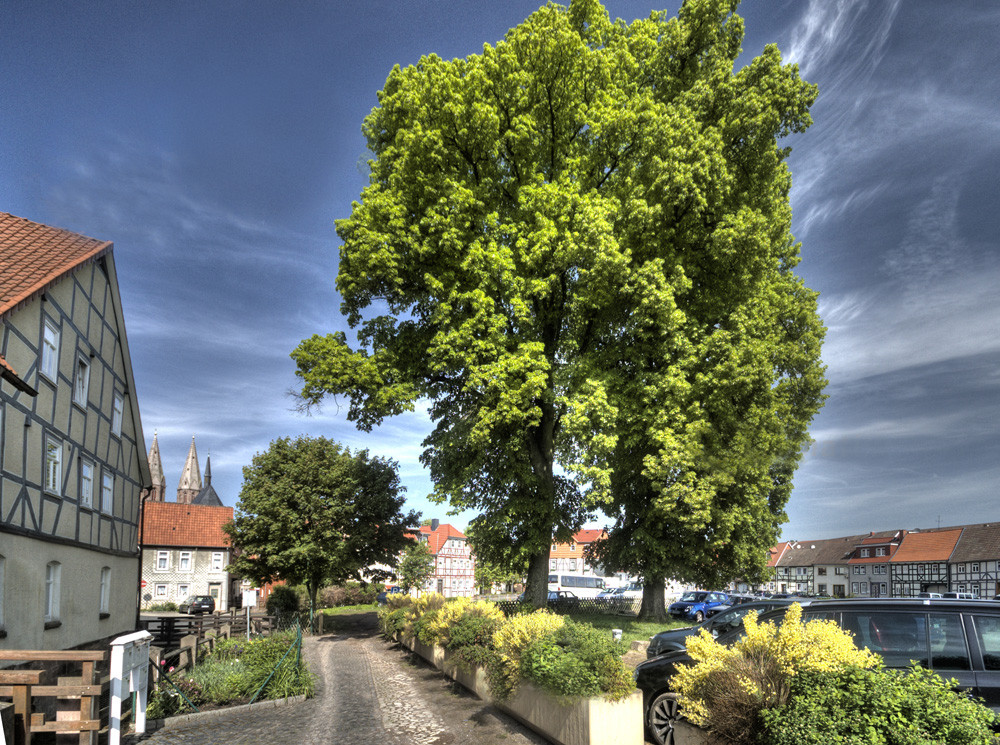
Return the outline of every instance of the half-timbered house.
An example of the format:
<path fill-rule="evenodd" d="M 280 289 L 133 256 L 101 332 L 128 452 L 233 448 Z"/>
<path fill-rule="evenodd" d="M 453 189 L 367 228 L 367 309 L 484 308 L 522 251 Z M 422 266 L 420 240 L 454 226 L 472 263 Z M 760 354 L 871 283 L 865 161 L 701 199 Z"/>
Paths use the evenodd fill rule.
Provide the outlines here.
<path fill-rule="evenodd" d="M 944 592 L 949 590 L 949 562 L 962 533 L 962 528 L 951 528 L 942 530 L 920 531 L 910 531 L 903 536 L 899 546 L 889 561 L 890 571 L 891 593 L 893 597 L 916 597 L 922 592 Z"/>
<path fill-rule="evenodd" d="M 112 244 L 0 212 L 0 456 L 0 648 L 63 649 L 94 644 L 134 628 L 138 597 L 139 554 L 138 537 L 142 492 L 150 483 Z"/>
<path fill-rule="evenodd" d="M 1000 594 L 1000 522 L 964 526 L 961 536 L 951 557 L 950 568 L 950 590 L 960 592 L 968 592 L 979 598 L 994 598 Z"/>
<path fill-rule="evenodd" d="M 438 520 L 433 520 L 430 526 L 424 525 L 419 528 L 418 539 L 427 543 L 429 550 L 434 559 L 434 573 L 426 582 L 424 590 L 437 592 L 447 597 L 472 597 L 475 593 L 475 560 L 468 542 L 467 537 L 450 524 L 440 524 Z"/>

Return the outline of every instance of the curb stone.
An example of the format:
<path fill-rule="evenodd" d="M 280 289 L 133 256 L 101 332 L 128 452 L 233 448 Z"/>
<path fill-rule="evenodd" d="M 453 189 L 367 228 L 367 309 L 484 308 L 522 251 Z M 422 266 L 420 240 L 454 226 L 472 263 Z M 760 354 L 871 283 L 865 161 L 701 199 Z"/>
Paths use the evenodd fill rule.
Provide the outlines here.
<path fill-rule="evenodd" d="M 265 700 L 248 704 L 180 715 L 161 719 L 147 721 L 146 734 L 162 729 L 166 729 L 177 724 L 221 718 L 230 715 L 261 709 L 274 708 L 305 701 L 306 697 L 303 693 L 295 696 L 277 699 Z"/>

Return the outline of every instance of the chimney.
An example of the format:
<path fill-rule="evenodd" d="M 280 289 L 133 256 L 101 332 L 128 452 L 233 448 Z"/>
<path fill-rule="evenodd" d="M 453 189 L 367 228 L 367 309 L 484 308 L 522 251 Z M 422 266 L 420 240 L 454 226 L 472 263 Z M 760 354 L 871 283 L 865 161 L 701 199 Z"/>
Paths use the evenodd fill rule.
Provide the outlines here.
<path fill-rule="evenodd" d="M 438 530 L 440 523 L 439 519 L 433 519 L 432 518 L 431 523 L 430 527 L 432 533 Z"/>

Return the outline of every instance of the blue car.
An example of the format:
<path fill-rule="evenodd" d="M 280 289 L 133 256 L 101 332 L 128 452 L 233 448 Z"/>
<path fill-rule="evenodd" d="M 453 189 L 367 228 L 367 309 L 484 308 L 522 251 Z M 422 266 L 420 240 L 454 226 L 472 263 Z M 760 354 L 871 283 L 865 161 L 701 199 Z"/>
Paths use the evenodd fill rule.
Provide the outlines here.
<path fill-rule="evenodd" d="M 689 620 L 700 623 L 706 619 L 709 609 L 730 603 L 727 593 L 708 591 L 696 590 L 684 593 L 678 601 L 670 605 L 667 612 L 674 618 Z"/>

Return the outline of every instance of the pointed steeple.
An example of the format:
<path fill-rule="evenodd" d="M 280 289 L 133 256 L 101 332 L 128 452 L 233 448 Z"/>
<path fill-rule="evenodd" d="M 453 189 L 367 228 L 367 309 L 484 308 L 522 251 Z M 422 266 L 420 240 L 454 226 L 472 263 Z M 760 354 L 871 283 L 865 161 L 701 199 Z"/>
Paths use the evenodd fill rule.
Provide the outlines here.
<path fill-rule="evenodd" d="M 195 505 L 214 506 L 224 506 L 211 484 L 211 476 L 210 455 L 206 460 L 204 488 L 199 493 L 191 503 Z"/>
<path fill-rule="evenodd" d="M 154 438 L 148 456 L 148 460 L 151 477 L 151 493 L 149 499 L 152 501 L 165 502 L 165 481 L 161 457 L 158 444 L 157 434 L 154 429 Z"/>
<path fill-rule="evenodd" d="M 194 436 L 192 441 L 179 484 L 177 494 L 177 503 L 190 504 L 202 489 L 202 483 Z"/>

